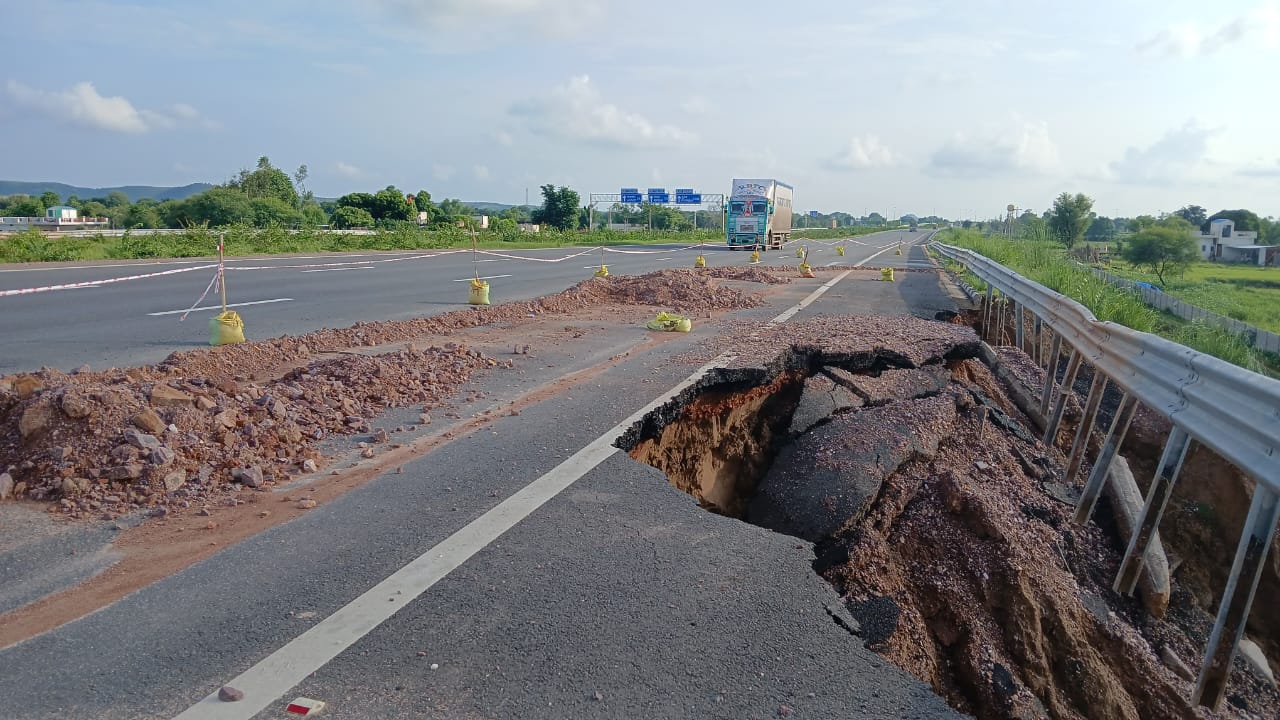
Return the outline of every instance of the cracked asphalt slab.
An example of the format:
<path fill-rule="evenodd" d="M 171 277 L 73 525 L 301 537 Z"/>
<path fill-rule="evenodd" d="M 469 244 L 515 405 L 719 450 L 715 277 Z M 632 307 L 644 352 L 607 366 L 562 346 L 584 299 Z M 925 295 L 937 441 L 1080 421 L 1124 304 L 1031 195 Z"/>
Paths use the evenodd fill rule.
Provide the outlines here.
<path fill-rule="evenodd" d="M 924 685 L 873 654 L 827 615 L 836 594 L 809 567 L 814 555 L 807 543 L 703 511 L 656 471 L 617 452 L 493 542 L 256 716 L 281 718 L 285 702 L 298 694 L 326 701 L 328 717 L 779 717 L 960 717 Z M 288 523 L 269 530 L 80 620 L 0 652 L 0 718 L 165 718 L 184 710 L 515 492 L 689 374 L 693 366 L 672 360 L 699 340 L 698 332 L 634 354 L 600 374 L 513 417 L 503 417 Z M 877 300 L 881 313 L 925 309 L 934 300 L 903 299 L 903 287 Z M 789 288 L 772 306 L 737 315 L 768 318 L 826 279 Z M 843 282 L 797 317 L 849 311 L 828 305 Z M 549 380 L 565 368 L 542 368 Z"/>

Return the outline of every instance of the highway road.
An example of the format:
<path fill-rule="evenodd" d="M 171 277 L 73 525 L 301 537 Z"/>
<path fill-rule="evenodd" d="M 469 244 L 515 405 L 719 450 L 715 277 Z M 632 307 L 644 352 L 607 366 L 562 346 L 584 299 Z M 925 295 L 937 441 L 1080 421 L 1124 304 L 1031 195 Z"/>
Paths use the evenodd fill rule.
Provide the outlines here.
<path fill-rule="evenodd" d="M 327 702 L 323 717 L 375 720 L 398 718 L 960 718 L 930 688 L 883 660 L 831 617 L 845 617 L 840 599 L 812 570 L 813 550 L 807 543 L 702 510 L 656 471 L 611 448 L 612 440 L 649 403 L 671 397 L 692 368 L 676 358 L 700 340 L 698 332 L 641 347 L 632 326 L 595 331 L 578 345 L 540 349 L 535 360 L 479 381 L 488 396 L 457 408 L 462 419 L 509 402 L 557 379 L 630 351 L 624 360 L 513 416 L 496 412 L 492 422 L 350 492 L 68 625 L 0 651 L 0 716 L 9 720 L 162 718 L 244 720 L 288 717 L 284 706 L 299 695 Z M 734 316 L 764 321 L 796 306 L 795 320 L 836 312 L 925 315 L 954 306 L 934 275 L 908 273 L 896 283 L 843 281 L 819 296 L 812 282 L 784 286 L 769 304 Z M 407 270 L 338 272 L 350 303 L 364 297 L 366 311 L 390 307 L 368 299 L 371 276 L 380 292 L 396 278 L 400 298 L 437 297 L 445 310 L 469 267 L 453 258 L 423 261 L 415 279 Z M 587 271 L 576 259 L 572 267 L 512 265 L 512 287 L 531 296 L 572 284 Z M 282 268 L 257 277 L 275 278 L 261 293 L 323 297 L 311 276 Z M 843 260 L 825 248 L 814 254 L 815 264 L 858 263 L 897 244 L 897 237 L 884 235 L 853 246 Z M 39 547 L 46 557 L 24 564 L 33 573 L 91 551 L 65 536 Z M 301 299 L 264 306 L 294 322 L 310 316 Z M 889 251 L 877 257 L 901 266 L 925 262 L 920 247 L 899 258 Z M 230 684 L 246 693 L 240 702 L 217 701 L 218 688 Z M 745 262 L 745 255 L 709 251 L 708 262 Z M 671 261 L 653 257 L 618 269 L 636 271 Z M 143 293 L 130 312 L 163 304 Z M 15 566 L 0 545 L 0 570 Z M 380 426 L 405 422 L 389 415 Z"/>
<path fill-rule="evenodd" d="M 510 251 L 529 260 L 482 255 L 474 266 L 470 252 L 362 253 L 235 259 L 228 262 L 228 301 L 246 321 L 246 337 L 260 339 L 376 320 L 395 320 L 439 313 L 466 307 L 469 280 L 476 271 L 490 282 L 493 303 L 529 299 L 565 289 L 590 276 L 601 254 L 574 257 L 582 248 Z M 207 319 L 220 308 L 216 293 L 211 293 L 185 321 L 178 320 L 208 286 L 214 270 L 206 269 L 79 289 L 0 297 L 0 328 L 6 345 L 0 356 L 0 374 L 50 367 L 68 371 L 86 364 L 96 369 L 158 362 L 173 352 L 207 344 Z M 0 266 L 0 291 L 92 281 L 207 266 L 208 260 L 166 260 L 146 262 Z M 793 246 L 799 242 L 811 250 L 811 266 L 853 264 L 900 242 L 918 241 L 924 234 L 893 230 L 846 241 L 847 256 L 837 257 L 833 241 L 797 241 L 786 249 L 762 254 L 763 266 L 797 265 Z M 675 246 L 633 246 L 604 254 L 612 274 L 639 274 L 665 268 L 691 267 L 699 250 Z M 749 253 L 732 251 L 721 244 L 705 245 L 707 266 L 748 264 Z M 903 265 L 902 259 L 889 252 L 876 257 L 876 263 Z"/>

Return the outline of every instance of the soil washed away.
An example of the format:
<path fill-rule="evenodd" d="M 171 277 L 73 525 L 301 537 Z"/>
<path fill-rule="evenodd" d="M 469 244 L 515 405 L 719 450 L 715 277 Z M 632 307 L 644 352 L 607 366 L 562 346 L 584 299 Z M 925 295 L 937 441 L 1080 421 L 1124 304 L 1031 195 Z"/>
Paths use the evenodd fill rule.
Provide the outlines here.
<path fill-rule="evenodd" d="M 1071 522 L 1073 507 L 1059 499 L 1065 459 L 1060 451 L 1044 446 L 988 367 L 972 357 L 971 346 L 941 349 L 917 365 L 890 350 L 849 355 L 830 348 L 791 348 L 766 368 L 721 370 L 636 425 L 619 444 L 634 458 L 664 471 L 672 484 L 710 510 L 813 542 L 814 568 L 840 592 L 866 646 L 925 681 L 955 708 L 980 718 L 1274 718 L 1280 705 L 1274 687 L 1237 658 L 1224 704 L 1217 712 L 1187 705 L 1212 618 L 1176 587 L 1166 619 L 1147 616 L 1140 599 L 1123 597 L 1110 590 L 1123 548 L 1113 533 L 1108 503 L 1099 504 L 1099 522 L 1080 527 Z"/>

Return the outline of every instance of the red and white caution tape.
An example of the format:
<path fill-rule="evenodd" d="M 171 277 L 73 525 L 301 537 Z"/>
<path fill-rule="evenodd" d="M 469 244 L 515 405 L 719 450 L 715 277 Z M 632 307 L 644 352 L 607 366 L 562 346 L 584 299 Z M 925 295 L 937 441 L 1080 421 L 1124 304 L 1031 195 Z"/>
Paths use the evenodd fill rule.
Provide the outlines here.
<path fill-rule="evenodd" d="M 557 263 L 585 255 L 595 251 L 599 250 L 599 247 L 593 247 L 574 254 L 563 257 L 551 259 L 512 255 L 490 251 L 482 250 L 476 250 L 475 253 L 503 258 L 526 261 L 546 263 Z"/>
<path fill-rule="evenodd" d="M 424 259 L 465 252 L 461 250 L 448 250 L 435 253 L 376 260 L 346 261 L 342 262 L 311 264 L 299 264 L 256 266 L 249 266 L 231 265 L 227 266 L 227 270 L 263 270 L 286 269 L 308 269 L 360 265 L 370 265 Z"/>
<path fill-rule="evenodd" d="M 202 302 L 217 283 L 221 275 L 222 271 L 220 268 L 214 275 L 210 283 L 205 290 L 189 309 L 181 314 L 178 321 L 184 321 L 187 316 L 191 312 Z"/>
<path fill-rule="evenodd" d="M 661 254 L 668 254 L 703 248 L 705 245 L 692 245 L 674 249 L 652 250 L 623 250 L 606 247 L 602 248 L 606 252 L 620 254 L 642 255 Z"/>
<path fill-rule="evenodd" d="M 212 264 L 137 275 L 99 280 L 60 284 L 31 288 L 26 288 L 0 291 L 0 297 L 23 295 L 62 290 L 92 287 L 122 282 L 176 274 L 216 268 L 217 264 Z"/>

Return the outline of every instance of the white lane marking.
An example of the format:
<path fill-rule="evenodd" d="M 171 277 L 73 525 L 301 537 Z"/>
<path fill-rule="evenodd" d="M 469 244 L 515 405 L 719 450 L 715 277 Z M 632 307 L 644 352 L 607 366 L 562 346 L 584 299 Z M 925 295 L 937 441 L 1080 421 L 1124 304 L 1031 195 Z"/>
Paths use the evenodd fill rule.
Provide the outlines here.
<path fill-rule="evenodd" d="M 711 370 L 735 357 L 725 352 L 541 476 L 312 627 L 252 667 L 224 684 L 244 691 L 244 699 L 234 703 L 222 702 L 215 691 L 176 716 L 173 720 L 249 720 L 425 592 L 429 588 L 619 450 L 612 445 L 628 428 L 702 379 Z M 846 271 L 770 322 L 780 324 L 819 297 L 852 271 Z"/>
<path fill-rule="evenodd" d="M 372 266 L 357 266 L 355 267 L 348 267 L 328 268 L 305 270 L 299 271 L 302 273 L 314 273 L 353 270 L 371 270 L 376 269 Z"/>
<path fill-rule="evenodd" d="M 502 275 L 487 276 L 483 276 L 474 279 L 485 280 L 503 278 L 511 277 L 514 275 L 508 274 L 500 274 Z M 464 278 L 460 279 L 455 279 L 451 281 L 455 282 L 470 282 L 474 278 Z"/>
<path fill-rule="evenodd" d="M 473 260 L 474 263 L 482 263 L 499 262 L 503 260 L 500 258 L 493 258 L 489 259 L 483 259 Z"/>
<path fill-rule="evenodd" d="M 149 313 L 148 316 L 161 316 L 208 310 L 217 310 L 221 309 L 222 305 L 215 305 L 211 306 L 205 306 L 188 309 L 175 310 Z M 278 298 L 274 299 L 227 304 L 227 308 L 250 306 L 291 301 L 294 300 L 291 298 Z"/>

